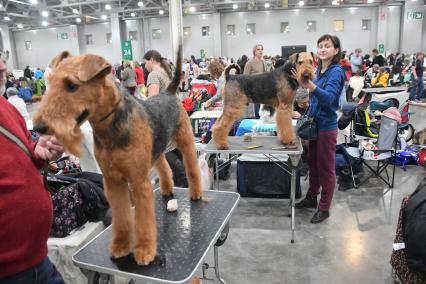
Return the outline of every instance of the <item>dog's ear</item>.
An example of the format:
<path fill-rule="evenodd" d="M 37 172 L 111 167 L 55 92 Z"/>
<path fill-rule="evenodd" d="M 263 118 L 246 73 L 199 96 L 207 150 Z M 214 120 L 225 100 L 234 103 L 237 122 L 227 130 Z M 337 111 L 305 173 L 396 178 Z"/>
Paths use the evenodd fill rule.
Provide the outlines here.
<path fill-rule="evenodd" d="M 70 52 L 66 51 L 64 51 L 60 53 L 60 54 L 53 58 L 53 59 L 49 65 L 52 69 L 55 69 L 60 62 L 66 58 L 71 57 L 71 56 Z"/>
<path fill-rule="evenodd" d="M 85 55 L 81 63 L 78 73 L 78 79 L 82 82 L 86 82 L 95 78 L 101 78 L 106 76 L 111 73 L 112 66 L 102 57 L 95 55 L 88 54 L 90 55 Z"/>
<path fill-rule="evenodd" d="M 300 53 L 295 53 L 290 56 L 290 61 L 294 64 L 296 64 L 298 60 L 299 54 Z"/>
<path fill-rule="evenodd" d="M 312 56 L 313 60 L 313 65 L 316 67 L 318 64 L 318 58 L 317 54 L 316 54 L 312 52 L 310 52 Z"/>

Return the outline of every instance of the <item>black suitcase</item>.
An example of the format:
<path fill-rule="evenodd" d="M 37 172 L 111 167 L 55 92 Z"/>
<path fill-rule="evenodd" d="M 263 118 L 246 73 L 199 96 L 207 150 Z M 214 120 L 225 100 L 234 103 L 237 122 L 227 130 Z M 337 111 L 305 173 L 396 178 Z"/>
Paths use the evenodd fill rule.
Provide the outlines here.
<path fill-rule="evenodd" d="M 290 198 L 291 186 L 291 175 L 273 162 L 267 160 L 264 156 L 252 155 L 254 159 L 250 160 L 251 157 L 244 159 L 239 158 L 237 161 L 237 192 L 243 197 L 279 198 Z M 300 198 L 301 194 L 300 177 L 300 172 L 296 170 L 296 198 Z M 279 162 L 279 165 L 291 172 L 288 162 Z"/>

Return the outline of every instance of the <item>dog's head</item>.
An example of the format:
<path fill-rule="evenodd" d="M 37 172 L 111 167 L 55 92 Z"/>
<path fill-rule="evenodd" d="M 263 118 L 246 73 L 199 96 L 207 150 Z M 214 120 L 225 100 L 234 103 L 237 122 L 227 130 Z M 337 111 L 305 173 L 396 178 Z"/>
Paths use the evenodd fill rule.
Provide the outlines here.
<path fill-rule="evenodd" d="M 41 103 L 33 118 L 34 125 L 34 129 L 42 134 L 51 134 L 56 136 L 68 152 L 77 155 L 81 153 L 80 145 L 82 138 L 80 126 L 86 120 L 95 119 L 100 116 L 104 115 L 111 111 L 110 106 L 118 99 L 113 95 L 115 89 L 114 82 L 105 77 L 111 73 L 111 66 L 104 58 L 94 55 L 84 55 L 72 57 L 66 50 L 53 59 L 50 65 L 52 69 L 47 78 L 48 82 L 48 88 L 42 99 Z M 103 105 L 106 109 L 101 109 Z"/>
<path fill-rule="evenodd" d="M 299 53 L 296 53 L 290 56 L 290 60 L 294 66 L 296 70 L 297 76 L 296 74 L 297 80 L 297 81 L 302 82 L 306 82 L 309 80 L 313 80 L 315 76 L 315 66 L 314 68 L 315 60 L 315 55 L 311 52 L 303 52 Z"/>

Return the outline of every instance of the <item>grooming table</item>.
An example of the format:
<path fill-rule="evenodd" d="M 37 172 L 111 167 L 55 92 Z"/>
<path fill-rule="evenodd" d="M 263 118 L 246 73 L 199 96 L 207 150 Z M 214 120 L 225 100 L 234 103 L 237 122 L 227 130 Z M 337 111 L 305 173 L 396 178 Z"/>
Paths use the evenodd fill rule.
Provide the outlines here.
<path fill-rule="evenodd" d="M 262 154 L 272 162 L 273 162 L 284 171 L 292 175 L 291 182 L 291 194 L 289 210 L 289 215 L 291 218 L 291 243 L 294 243 L 295 235 L 295 210 L 294 206 L 295 202 L 296 180 L 296 171 L 300 164 L 300 159 L 303 152 L 303 148 L 299 137 L 296 138 L 296 149 L 274 149 L 284 146 L 277 136 L 253 136 L 251 142 L 244 142 L 242 136 L 228 136 L 229 149 L 225 150 L 221 150 L 217 149 L 217 146 L 213 140 L 210 141 L 204 149 L 204 152 L 211 154 L 216 154 L 216 172 L 219 173 L 218 154 L 228 154 L 233 155 L 236 157 L 240 154 Z M 290 160 L 291 173 L 278 163 L 283 160 L 279 157 L 286 153 Z M 219 190 L 219 175 L 216 173 L 216 189 Z M 249 146 L 261 145 L 261 147 L 252 149 L 248 149 Z"/>
<path fill-rule="evenodd" d="M 174 196 L 178 201 L 178 210 L 172 213 L 167 211 L 167 201 L 172 198 L 162 197 L 159 190 L 155 189 L 156 215 L 158 233 L 157 238 L 157 256 L 153 263 L 147 266 L 140 266 L 136 264 L 132 255 L 117 259 L 111 259 L 108 248 L 112 237 L 111 225 L 94 239 L 78 251 L 72 258 L 76 266 L 103 274 L 128 278 L 149 283 L 185 283 L 190 281 L 210 249 L 214 245 L 214 256 L 216 276 L 221 283 L 226 283 L 220 278 L 218 258 L 218 248 L 226 239 L 229 227 L 228 223 L 231 216 L 238 203 L 240 198 L 238 193 L 215 191 L 204 191 L 204 196 L 208 198 L 210 202 L 196 201 L 190 201 L 188 189 L 180 188 L 174 188 Z"/>
<path fill-rule="evenodd" d="M 195 111 L 195 112 L 191 114 L 190 118 L 194 133 L 195 136 L 200 136 L 203 134 L 199 132 L 200 124 L 205 125 L 206 125 L 206 128 L 210 122 L 211 119 L 216 119 L 220 117 L 222 113 L 222 110 L 203 110 L 199 111 Z"/>
<path fill-rule="evenodd" d="M 391 93 L 407 91 L 407 87 L 401 86 L 397 86 L 395 87 L 390 87 L 372 88 L 363 88 L 362 91 L 368 93 L 379 93 L 377 94 L 386 93 Z"/>

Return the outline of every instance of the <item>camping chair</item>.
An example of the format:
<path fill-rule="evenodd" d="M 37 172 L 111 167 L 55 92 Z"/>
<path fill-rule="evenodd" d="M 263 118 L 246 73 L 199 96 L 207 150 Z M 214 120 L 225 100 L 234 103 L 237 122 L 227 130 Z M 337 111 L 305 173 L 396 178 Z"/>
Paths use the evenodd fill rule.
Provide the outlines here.
<path fill-rule="evenodd" d="M 347 147 L 346 149 L 348 154 L 352 157 L 359 160 L 370 170 L 371 174 L 357 184 L 355 181 L 354 172 L 351 164 L 349 164 L 354 185 L 355 188 L 357 188 L 371 177 L 374 175 L 379 178 L 391 188 L 394 186 L 395 165 L 393 162 L 396 152 L 395 148 L 398 134 L 398 122 L 388 117 L 382 116 L 378 139 L 373 139 L 366 137 L 366 139 L 360 139 L 359 143 L 359 147 Z M 374 141 L 374 148 L 370 150 L 364 148 L 365 141 L 371 142 Z M 392 165 L 392 176 L 390 177 L 387 169 L 388 165 Z M 371 166 L 368 162 L 370 161 L 374 161 L 378 162 L 376 167 Z"/>

